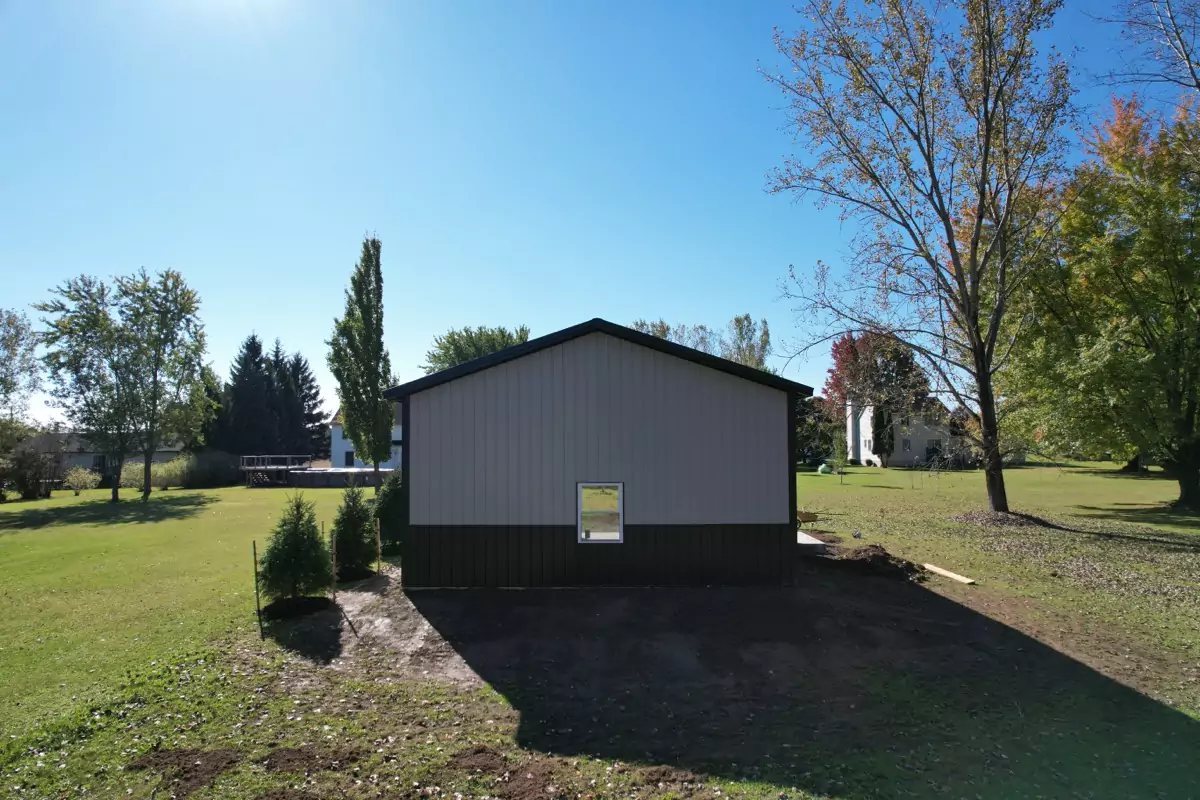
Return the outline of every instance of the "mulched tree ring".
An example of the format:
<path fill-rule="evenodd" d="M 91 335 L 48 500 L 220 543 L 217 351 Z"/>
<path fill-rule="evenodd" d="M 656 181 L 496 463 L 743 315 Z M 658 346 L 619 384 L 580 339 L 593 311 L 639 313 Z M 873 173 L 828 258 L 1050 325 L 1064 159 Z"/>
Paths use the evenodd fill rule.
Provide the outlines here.
<path fill-rule="evenodd" d="M 951 521 L 967 524 L 973 524 L 985 527 L 1028 527 L 1046 525 L 1043 521 L 1026 515 L 1004 512 L 997 512 L 985 510 L 978 510 L 963 513 L 951 517 Z"/>
<path fill-rule="evenodd" d="M 336 606 L 332 599 L 325 597 L 298 597 L 296 598 L 280 598 L 266 605 L 262 610 L 263 618 L 269 620 L 281 620 L 306 616 L 328 610 L 335 610 Z"/>
<path fill-rule="evenodd" d="M 216 777 L 240 761 L 240 753 L 227 749 L 205 751 L 197 749 L 176 749 L 172 750 L 152 750 L 143 754 L 127 765 L 126 769 L 134 771 L 149 770 L 160 773 L 169 784 L 171 797 L 181 798 L 213 782 Z"/>
<path fill-rule="evenodd" d="M 263 762 L 267 771 L 284 771 L 309 773 L 315 771 L 343 769 L 357 762 L 361 757 L 361 752 L 347 748 L 322 749 L 310 746 L 303 746 L 298 748 L 282 747 L 271 751 Z"/>

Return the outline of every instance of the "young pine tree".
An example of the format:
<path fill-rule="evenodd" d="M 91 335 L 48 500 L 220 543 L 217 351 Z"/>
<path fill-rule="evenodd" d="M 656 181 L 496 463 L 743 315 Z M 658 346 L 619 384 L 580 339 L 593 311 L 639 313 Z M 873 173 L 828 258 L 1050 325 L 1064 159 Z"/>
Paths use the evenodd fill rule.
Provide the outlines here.
<path fill-rule="evenodd" d="M 352 485 L 344 491 L 341 505 L 336 513 L 332 531 L 336 542 L 338 580 L 351 580 L 363 577 L 371 572 L 371 564 L 375 557 L 374 516 L 361 488 Z"/>
<path fill-rule="evenodd" d="M 331 586 L 333 577 L 329 553 L 317 527 L 313 502 L 304 500 L 302 495 L 298 493 L 289 497 L 283 514 L 277 523 L 261 559 L 260 581 L 266 595 L 272 599 L 295 598 L 324 591 Z"/>

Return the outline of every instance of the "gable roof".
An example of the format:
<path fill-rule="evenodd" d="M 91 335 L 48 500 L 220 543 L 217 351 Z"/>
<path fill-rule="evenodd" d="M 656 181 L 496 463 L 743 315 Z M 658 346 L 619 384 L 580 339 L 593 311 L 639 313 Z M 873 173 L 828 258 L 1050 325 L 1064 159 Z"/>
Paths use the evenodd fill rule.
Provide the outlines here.
<path fill-rule="evenodd" d="M 543 350 L 592 333 L 602 333 L 756 383 L 803 396 L 811 396 L 813 388 L 776 375 L 637 331 L 599 318 L 595 318 L 579 324 L 472 360 L 389 389 L 384 393 L 389 399 L 398 400 L 411 395 Z"/>

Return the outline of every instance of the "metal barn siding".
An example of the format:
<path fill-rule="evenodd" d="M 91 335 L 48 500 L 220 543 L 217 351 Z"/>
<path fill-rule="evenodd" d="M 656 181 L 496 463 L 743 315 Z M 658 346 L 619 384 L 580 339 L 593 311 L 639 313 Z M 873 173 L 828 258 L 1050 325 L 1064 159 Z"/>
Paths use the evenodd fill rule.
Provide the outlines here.
<path fill-rule="evenodd" d="M 535 526 L 567 527 L 574 542 L 577 481 L 624 481 L 625 526 L 723 526 L 731 531 L 753 525 L 784 526 L 790 522 L 788 446 L 789 393 L 600 333 L 592 333 L 409 396 L 412 432 L 406 481 L 410 481 L 410 521 L 413 526 L 520 529 Z M 579 545 L 584 548 L 629 547 L 625 545 Z"/>

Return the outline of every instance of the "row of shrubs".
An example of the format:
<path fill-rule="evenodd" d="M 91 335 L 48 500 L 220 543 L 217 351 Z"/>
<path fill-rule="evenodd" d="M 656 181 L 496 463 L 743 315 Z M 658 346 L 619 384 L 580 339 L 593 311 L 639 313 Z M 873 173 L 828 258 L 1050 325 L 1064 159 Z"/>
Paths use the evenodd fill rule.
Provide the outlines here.
<path fill-rule="evenodd" d="M 168 461 L 151 463 L 150 487 L 162 490 L 170 488 L 211 488 L 236 484 L 240 479 L 236 458 L 224 452 L 213 451 L 182 455 Z M 77 494 L 83 490 L 98 488 L 104 480 L 103 476 L 93 471 L 80 467 L 72 467 L 64 476 L 63 485 Z M 132 460 L 124 463 L 118 480 L 120 488 L 139 490 L 143 488 L 144 474 L 144 461 Z"/>

